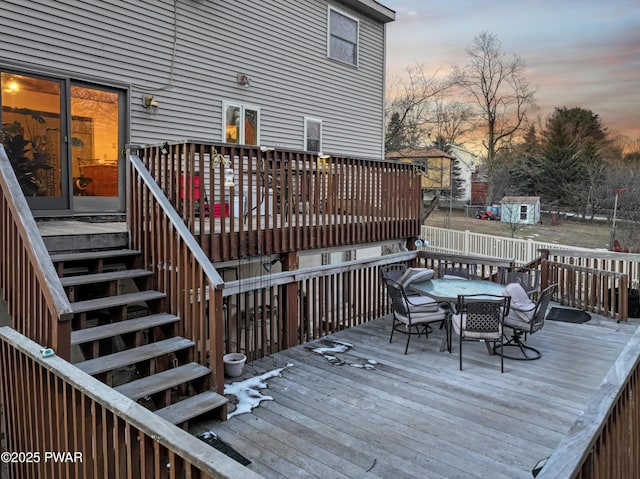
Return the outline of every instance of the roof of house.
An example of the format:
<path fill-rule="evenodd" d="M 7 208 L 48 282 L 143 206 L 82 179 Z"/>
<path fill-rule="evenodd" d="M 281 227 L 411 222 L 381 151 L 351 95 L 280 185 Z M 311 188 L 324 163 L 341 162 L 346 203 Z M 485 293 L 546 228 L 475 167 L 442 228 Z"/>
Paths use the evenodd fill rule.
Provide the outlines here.
<path fill-rule="evenodd" d="M 386 158 L 399 159 L 403 158 L 414 159 L 441 158 L 455 159 L 454 157 L 439 149 L 423 147 L 417 148 L 406 148 L 393 152 L 386 153 Z"/>
<path fill-rule="evenodd" d="M 540 201 L 540 196 L 504 196 L 500 202 L 501 203 L 532 204 L 536 203 Z"/>

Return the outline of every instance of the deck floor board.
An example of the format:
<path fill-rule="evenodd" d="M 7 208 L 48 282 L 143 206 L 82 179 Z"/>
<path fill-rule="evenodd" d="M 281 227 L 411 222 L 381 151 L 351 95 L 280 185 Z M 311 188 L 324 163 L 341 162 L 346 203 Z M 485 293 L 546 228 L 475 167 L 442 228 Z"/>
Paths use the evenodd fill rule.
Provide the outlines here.
<path fill-rule="evenodd" d="M 452 353 L 439 351 L 443 331 L 436 329 L 429 338 L 411 338 L 408 355 L 403 355 L 405 335 L 398 335 L 389 343 L 391 321 L 388 316 L 273 355 L 246 365 L 243 379 L 285 366 L 281 376 L 270 379 L 264 394 L 272 396 L 274 401 L 265 401 L 250 413 L 235 416 L 223 423 L 213 421 L 194 425 L 194 433 L 210 430 L 251 461 L 250 468 L 267 478 L 465 478 L 530 479 L 534 463 L 550 454 L 575 421 L 637 328 L 640 322 L 620 323 L 594 316 L 589 323 L 577 324 L 548 321 L 542 330 L 528 338 L 527 342 L 543 351 L 542 359 L 535 361 L 517 361 L 505 359 L 505 374 L 500 374 L 500 357 L 488 354 L 484 344 L 469 342 L 463 343 L 463 371 L 458 371 L 458 344 L 454 336 Z M 332 339 L 354 345 L 349 351 L 333 354 L 345 363 L 336 366 L 312 349 L 327 346 Z M 364 368 L 373 361 L 373 369 Z"/>

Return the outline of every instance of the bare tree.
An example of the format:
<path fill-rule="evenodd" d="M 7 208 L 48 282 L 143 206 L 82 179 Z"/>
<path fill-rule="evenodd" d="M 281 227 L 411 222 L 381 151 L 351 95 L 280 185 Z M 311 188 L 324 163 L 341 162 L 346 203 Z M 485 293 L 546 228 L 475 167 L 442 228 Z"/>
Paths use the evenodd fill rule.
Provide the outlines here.
<path fill-rule="evenodd" d="M 454 100 L 443 95 L 439 95 L 433 102 L 433 129 L 435 133 L 435 137 L 443 139 L 445 144 L 458 144 L 463 136 L 472 131 L 477 124 L 477 117 L 474 112 L 472 106 L 467 103 Z"/>
<path fill-rule="evenodd" d="M 394 78 L 388 82 L 386 96 L 388 101 L 385 113 L 385 121 L 387 128 L 385 146 L 387 151 L 391 151 L 390 146 L 394 149 L 401 147 L 414 147 L 426 143 L 425 138 L 429 136 L 433 115 L 432 102 L 437 96 L 451 87 L 451 80 L 443 77 L 438 70 L 432 73 L 426 73 L 424 65 L 417 64 L 407 68 L 404 76 Z"/>
<path fill-rule="evenodd" d="M 474 38 L 473 44 L 465 50 L 470 63 L 463 67 L 453 67 L 456 84 L 469 94 L 480 110 L 480 115 L 486 129 L 483 145 L 487 151 L 486 163 L 491 186 L 495 158 L 502 145 L 509 142 L 514 134 L 526 124 L 527 113 L 535 108 L 534 91 L 525 77 L 525 65 L 522 59 L 515 54 L 510 60 L 502 50 L 501 43 L 496 35 L 484 32 Z M 491 193 L 487 196 L 491 200 Z"/>

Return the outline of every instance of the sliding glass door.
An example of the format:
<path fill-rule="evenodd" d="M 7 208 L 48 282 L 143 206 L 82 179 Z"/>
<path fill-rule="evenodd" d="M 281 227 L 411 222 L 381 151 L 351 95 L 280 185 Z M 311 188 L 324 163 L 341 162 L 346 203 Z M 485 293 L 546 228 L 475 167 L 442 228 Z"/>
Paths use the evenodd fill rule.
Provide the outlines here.
<path fill-rule="evenodd" d="M 121 90 L 77 83 L 70 80 L 44 78 L 1 71 L 1 92 L 3 143 L 28 202 L 36 214 L 65 212 L 94 213 L 124 211 L 124 171 L 121 166 L 124 160 L 122 153 L 125 142 L 125 93 Z"/>
<path fill-rule="evenodd" d="M 68 166 L 65 156 L 64 140 L 66 136 L 66 128 L 64 106 L 64 82 L 2 72 L 1 76 L 2 96 L 2 122 L 3 144 L 24 193 L 33 209 L 69 210 L 68 183 Z"/>
<path fill-rule="evenodd" d="M 124 145 L 124 139 L 120 138 L 123 128 L 120 128 L 124 95 L 117 91 L 71 84 L 71 166 L 73 186 L 73 205 L 75 211 L 112 211 L 120 209 L 121 199 L 124 188 L 124 175 L 120 167 L 123 156 L 119 153 Z"/>

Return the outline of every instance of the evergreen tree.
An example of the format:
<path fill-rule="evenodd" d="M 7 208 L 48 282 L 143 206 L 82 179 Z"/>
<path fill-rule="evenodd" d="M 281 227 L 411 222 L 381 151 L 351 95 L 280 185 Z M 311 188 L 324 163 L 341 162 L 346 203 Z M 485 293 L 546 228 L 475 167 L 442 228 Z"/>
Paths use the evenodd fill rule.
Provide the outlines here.
<path fill-rule="evenodd" d="M 593 202 L 593 186 L 601 179 L 605 164 L 602 153 L 607 144 L 607 133 L 598 116 L 588 109 L 563 107 L 556 109 L 547 122 L 541 146 L 542 158 L 538 186 L 545 201 L 556 201 L 561 205 L 580 209 L 585 206 L 588 211 Z"/>

